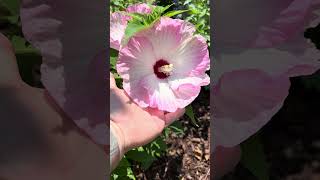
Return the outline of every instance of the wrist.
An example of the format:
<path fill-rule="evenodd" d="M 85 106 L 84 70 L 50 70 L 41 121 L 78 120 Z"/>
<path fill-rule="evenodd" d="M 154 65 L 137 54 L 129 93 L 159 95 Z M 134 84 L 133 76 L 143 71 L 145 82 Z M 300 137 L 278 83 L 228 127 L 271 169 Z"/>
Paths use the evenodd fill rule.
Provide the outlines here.
<path fill-rule="evenodd" d="M 122 158 L 126 152 L 125 137 L 122 131 L 118 126 L 117 124 L 116 124 L 112 121 L 110 121 L 110 132 L 111 130 L 110 136 L 111 134 L 110 141 L 111 145 L 110 154 L 110 161 L 112 170 L 113 170 Z"/>

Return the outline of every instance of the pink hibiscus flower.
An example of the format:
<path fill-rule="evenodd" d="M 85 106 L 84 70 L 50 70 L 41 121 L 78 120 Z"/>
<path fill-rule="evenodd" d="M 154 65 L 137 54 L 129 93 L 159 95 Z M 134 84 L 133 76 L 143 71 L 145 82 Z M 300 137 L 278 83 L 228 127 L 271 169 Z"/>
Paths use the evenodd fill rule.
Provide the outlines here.
<path fill-rule="evenodd" d="M 128 21 L 132 18 L 129 16 L 124 14 L 124 12 L 115 12 L 110 14 L 110 47 L 114 49 L 119 50 L 121 46 L 122 40 L 124 36 L 125 31 Z M 129 6 L 126 10 L 127 13 L 136 13 L 147 14 L 152 12 L 152 7 L 144 3 L 140 3 L 142 4 L 136 4 Z"/>
<path fill-rule="evenodd" d="M 217 146 L 232 147 L 239 144 L 255 133 L 269 121 L 276 112 L 282 107 L 283 103 L 289 92 L 290 84 L 290 77 L 312 74 L 320 67 L 319 61 L 320 53 L 303 35 L 305 29 L 315 25 L 320 22 L 319 13 L 315 9 L 319 9 L 320 1 L 308 0 L 303 1 L 297 0 L 290 0 L 280 1 L 276 0 L 266 1 L 247 0 L 245 1 L 228 0 L 217 2 L 215 6 L 216 10 L 213 15 L 215 31 L 214 30 L 215 45 L 213 77 L 215 82 L 212 88 L 212 94 L 211 98 L 214 110 L 213 117 L 214 130 L 213 143 Z"/>
<path fill-rule="evenodd" d="M 129 40 L 129 42 L 120 50 L 119 57 L 117 64 L 117 71 L 123 79 L 123 88 L 127 93 L 136 103 L 142 107 L 150 107 L 169 112 L 173 112 L 180 108 L 184 108 L 194 100 L 200 92 L 201 86 L 209 85 L 210 79 L 205 72 L 209 67 L 210 63 L 208 49 L 205 38 L 199 35 L 194 35 L 195 29 L 193 25 L 182 20 L 168 18 L 163 16 L 159 21 L 155 23 L 152 27 L 137 34 Z"/>
<path fill-rule="evenodd" d="M 147 14 L 152 12 L 152 7 L 155 7 L 144 3 L 137 3 L 139 4 L 134 4 L 127 7 L 126 11 L 130 13 L 138 13 Z"/>

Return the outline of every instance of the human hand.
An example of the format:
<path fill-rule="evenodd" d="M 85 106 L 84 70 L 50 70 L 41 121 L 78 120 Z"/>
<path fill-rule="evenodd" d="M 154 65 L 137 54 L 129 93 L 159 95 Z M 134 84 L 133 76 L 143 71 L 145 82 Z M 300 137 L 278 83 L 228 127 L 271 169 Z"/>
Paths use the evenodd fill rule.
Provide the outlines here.
<path fill-rule="evenodd" d="M 151 108 L 143 109 L 134 103 L 126 94 L 124 90 L 117 88 L 115 81 L 111 73 L 110 74 L 110 122 L 111 130 L 113 130 L 118 140 L 119 147 L 120 151 L 120 158 L 126 152 L 131 149 L 140 146 L 144 145 L 148 143 L 161 134 L 164 128 L 170 124 L 175 120 L 184 114 L 184 109 L 180 109 L 175 112 L 171 113 L 167 113 Z"/>
<path fill-rule="evenodd" d="M 45 90 L 31 87 L 24 83 L 20 77 L 14 53 L 10 43 L 7 38 L 0 33 L 0 117 L 1 121 L 0 130 L 0 179 L 15 180 L 25 179 L 26 180 L 40 180 L 44 179 L 49 180 L 74 180 L 105 179 L 107 175 L 107 157 L 103 149 L 91 141 L 64 113 L 54 102 Z"/>

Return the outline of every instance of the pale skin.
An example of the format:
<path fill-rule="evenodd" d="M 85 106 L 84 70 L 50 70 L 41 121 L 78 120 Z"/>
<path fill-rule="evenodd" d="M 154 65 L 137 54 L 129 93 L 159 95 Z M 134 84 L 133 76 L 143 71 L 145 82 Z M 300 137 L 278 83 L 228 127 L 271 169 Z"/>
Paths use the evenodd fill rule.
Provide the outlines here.
<path fill-rule="evenodd" d="M 141 108 L 129 99 L 129 98 L 123 90 L 118 88 L 117 87 L 111 73 L 110 74 L 110 103 L 111 101 L 110 116 L 111 119 L 110 124 L 111 128 L 114 132 L 118 140 L 119 145 L 121 154 L 122 154 L 135 147 L 141 146 L 146 144 L 151 141 L 155 138 L 160 135 L 164 128 L 170 124 L 175 120 L 184 114 L 184 109 L 179 109 L 175 112 L 171 113 L 165 113 L 162 111 L 150 108 L 144 109 Z M 115 168 L 116 163 L 114 163 L 112 169 Z"/>
<path fill-rule="evenodd" d="M 58 180 L 73 180 L 104 179 L 110 175 L 107 170 L 109 168 L 108 157 L 103 148 L 96 144 L 82 132 L 78 128 L 51 99 L 44 89 L 33 88 L 23 82 L 20 77 L 15 56 L 9 41 L 0 32 L 0 119 L 1 123 L 0 130 L 0 180 Z M 122 154 L 135 147 L 146 144 L 158 136 L 164 128 L 179 117 L 183 115 L 184 110 L 180 109 L 173 113 L 166 113 L 153 109 L 142 109 L 130 100 L 123 90 L 119 89 L 115 86 L 114 80 L 111 76 L 110 83 L 110 128 L 114 131 L 119 143 Z M 216 164 L 228 164 L 221 157 Z M 222 168 L 216 168 L 217 171 L 222 170 L 219 174 L 222 174 L 229 170 Z M 113 169 L 120 159 L 119 158 L 113 165 Z M 227 156 L 230 151 L 226 151 L 223 155 Z M 216 157 L 222 153 L 217 151 Z"/>

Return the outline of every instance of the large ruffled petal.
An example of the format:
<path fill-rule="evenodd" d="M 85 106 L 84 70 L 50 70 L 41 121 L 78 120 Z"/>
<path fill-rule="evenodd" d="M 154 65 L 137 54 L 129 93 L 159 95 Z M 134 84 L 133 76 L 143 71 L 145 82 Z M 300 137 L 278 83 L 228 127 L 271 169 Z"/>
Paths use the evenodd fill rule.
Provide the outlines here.
<path fill-rule="evenodd" d="M 204 75 L 201 77 L 184 77 L 180 79 L 164 80 L 159 79 L 153 74 L 145 76 L 143 78 L 142 76 L 140 81 L 136 81 L 132 83 L 124 83 L 124 90 L 129 89 L 130 96 L 142 107 L 150 107 L 169 112 L 174 112 L 178 109 L 184 108 L 192 102 L 199 94 L 202 86 L 208 85 L 210 83 L 210 79 L 208 75 Z M 126 86 L 130 86 L 129 88 Z"/>
<path fill-rule="evenodd" d="M 186 75 L 191 73 L 194 74 L 202 74 L 209 69 L 210 62 L 208 48 L 205 38 L 201 36 L 197 35 L 196 34 L 193 38 L 186 40 L 178 47 L 177 51 L 174 56 L 175 61 L 174 66 L 177 70 L 175 73 L 180 74 L 184 74 Z"/>
<path fill-rule="evenodd" d="M 137 36 L 143 36 L 148 37 L 153 46 L 155 50 L 156 48 L 155 54 L 157 59 L 165 59 L 169 61 L 176 56 L 177 50 L 184 42 L 189 40 L 192 36 L 195 31 L 195 27 L 191 24 L 185 21 L 177 19 L 173 19 L 165 17 L 161 17 L 159 21 L 154 24 L 153 27 L 145 31 L 140 32 Z"/>
<path fill-rule="evenodd" d="M 170 80 L 164 80 L 158 79 L 154 74 L 142 78 L 141 82 L 141 86 L 145 88 L 148 94 L 149 106 L 153 108 L 157 108 L 157 109 L 170 112 L 174 112 L 178 109 L 184 108 L 192 102 L 199 94 L 202 86 L 208 85 L 210 83 L 210 79 L 208 75 L 203 75 L 203 77 L 185 77 L 180 79 Z"/>
<path fill-rule="evenodd" d="M 53 0 L 44 1 L 40 0 L 23 0 L 20 12 L 23 32 L 27 40 L 35 47 L 40 50 L 43 57 L 43 63 L 41 67 L 42 78 L 42 82 L 51 95 L 67 114 L 81 129 L 85 130 L 88 134 L 96 143 L 107 146 L 108 129 L 106 123 L 107 111 L 106 113 L 107 106 L 106 99 L 100 97 L 109 97 L 105 91 L 106 87 L 106 83 L 105 73 L 107 69 L 105 58 L 106 57 L 105 36 L 105 3 L 101 1 L 93 1 L 79 0 L 75 1 Z"/>
<path fill-rule="evenodd" d="M 231 47 L 273 47 L 293 39 L 299 36 L 302 40 L 304 28 L 317 18 L 319 19 L 319 14 L 315 13 L 316 8 L 319 8 L 320 3 L 313 0 L 285 0 L 281 1 L 273 0 L 268 1 L 258 0 L 248 0 L 240 2 L 235 0 L 227 0 L 221 1 L 215 3 L 216 10 L 213 17 L 215 30 L 213 33 L 217 50 L 221 48 Z"/>
<path fill-rule="evenodd" d="M 199 76 L 189 77 L 181 77 L 169 78 L 169 83 L 170 87 L 174 92 L 175 96 L 177 97 L 177 101 L 180 107 L 184 107 L 191 103 L 199 94 L 201 89 L 200 88 L 201 86 L 205 86 L 209 84 L 210 84 L 210 78 L 207 74 L 203 74 Z"/>
<path fill-rule="evenodd" d="M 225 73 L 213 90 L 212 93 L 212 99 L 214 112 L 213 116 L 214 124 L 214 134 L 213 138 L 214 144 L 226 147 L 231 147 L 236 145 L 245 140 L 256 132 L 271 119 L 271 118 L 281 107 L 285 98 L 287 97 L 290 84 L 289 79 L 282 75 L 273 77 L 262 71 L 251 69 L 247 70 L 242 70 Z"/>
<path fill-rule="evenodd" d="M 240 53 L 225 53 L 219 54 L 220 57 L 216 58 L 213 64 L 214 69 L 212 73 L 213 75 L 214 81 L 218 81 L 223 74 L 226 73 L 238 70 L 252 69 L 256 69 L 261 70 L 271 75 L 278 75 L 287 71 L 297 66 L 308 66 L 311 68 L 309 72 L 297 72 L 294 74 L 290 74 L 290 76 L 297 76 L 306 74 L 310 74 L 317 70 L 320 66 L 319 62 L 320 52 L 315 49 L 306 50 L 305 54 L 300 55 L 298 56 L 291 53 L 273 48 L 263 49 L 254 49 L 252 48 Z"/>
<path fill-rule="evenodd" d="M 146 97 L 146 93 L 145 89 L 141 88 L 140 83 L 141 79 L 146 76 L 153 74 L 153 66 L 156 61 L 154 54 L 154 50 L 150 42 L 147 38 L 143 37 L 132 37 L 126 46 L 122 48 L 119 54 L 119 58 L 116 67 L 119 74 L 123 79 L 123 87 L 131 98 L 142 107 L 147 107 L 148 105 Z"/>
<path fill-rule="evenodd" d="M 274 114 L 281 108 L 283 103 L 289 92 L 290 84 L 290 77 L 314 73 L 320 66 L 319 61 L 311 56 L 316 54 L 320 55 L 320 52 L 309 52 L 305 56 L 298 57 L 286 52 L 273 49 L 260 50 L 249 50 L 240 54 L 225 54 L 215 61 L 214 71 L 213 71 L 215 83 L 212 88 L 212 102 L 215 112 L 213 116 L 215 127 L 215 134 L 213 138 L 215 144 L 227 147 L 235 146 L 245 140 L 256 132 L 271 119 Z"/>
<path fill-rule="evenodd" d="M 154 54 L 155 50 L 147 37 L 134 37 L 132 38 L 131 38 L 128 44 L 120 51 L 119 55 L 119 59 L 117 65 L 116 65 L 118 73 L 121 75 L 124 81 L 132 81 L 139 80 L 144 76 L 149 75 L 154 73 L 153 70 L 153 66 L 156 62 L 156 58 Z"/>
<path fill-rule="evenodd" d="M 153 74 L 150 75 L 143 78 L 141 83 L 142 87 L 146 89 L 148 94 L 148 101 L 149 107 L 156 108 L 163 111 L 174 112 L 179 108 L 182 108 L 177 100 L 177 98 L 172 90 L 166 80 L 160 80 Z"/>
<path fill-rule="evenodd" d="M 279 44 L 291 38 L 297 34 L 304 31 L 307 20 L 311 20 L 312 18 L 309 19 L 305 17 L 311 16 L 311 11 L 310 10 L 313 0 L 307 0 L 303 1 L 295 0 L 290 3 L 288 7 L 283 9 L 276 18 L 272 20 L 269 24 L 264 25 L 260 27 L 256 38 L 253 43 L 253 46 L 258 47 L 271 47 Z"/>
<path fill-rule="evenodd" d="M 212 87 L 212 102 L 215 110 L 214 117 L 215 132 L 213 140 L 216 146 L 221 145 L 231 147 L 237 145 L 255 133 L 272 118 L 272 117 L 281 107 L 289 92 L 290 84 L 289 77 L 312 74 L 320 67 L 319 59 L 320 53 L 303 35 L 305 29 L 314 25 L 320 22 L 319 14 L 315 13 L 320 4 L 319 1 L 305 0 L 307 1 L 291 0 L 279 1 L 275 0 L 267 1 L 254 1 L 248 0 L 240 2 L 232 0 L 218 1 L 215 6 L 216 10 L 214 15 L 215 21 L 213 21 L 216 28 L 213 34 L 215 38 L 214 63 L 213 77 L 215 82 Z"/>

